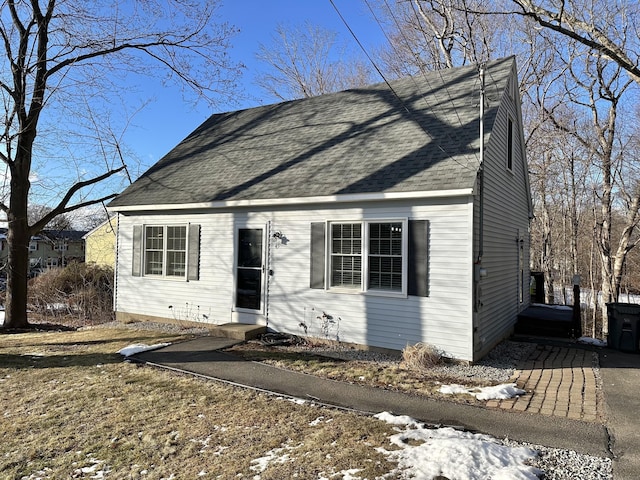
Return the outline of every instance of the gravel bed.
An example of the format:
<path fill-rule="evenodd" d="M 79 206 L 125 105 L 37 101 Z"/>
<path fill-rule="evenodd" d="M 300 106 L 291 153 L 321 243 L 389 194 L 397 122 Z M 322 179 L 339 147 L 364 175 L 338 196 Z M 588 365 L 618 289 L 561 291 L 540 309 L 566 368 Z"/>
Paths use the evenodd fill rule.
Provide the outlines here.
<path fill-rule="evenodd" d="M 542 479 L 547 480 L 613 480 L 612 465 L 612 460 L 609 458 L 597 457 L 586 455 L 570 450 L 556 449 L 524 442 L 517 442 L 506 439 L 502 441 L 503 444 L 514 447 L 523 446 L 538 451 L 539 456 L 530 463 L 533 466 L 545 472 Z"/>
<path fill-rule="evenodd" d="M 503 341 L 492 350 L 485 358 L 473 365 L 462 363 L 449 362 L 431 368 L 434 372 L 461 379 L 478 379 L 501 383 L 508 381 L 513 374 L 520 359 L 526 358 L 536 347 L 534 343 Z M 400 355 L 392 355 L 378 352 L 356 349 L 342 344 L 318 345 L 307 345 L 303 344 L 298 346 L 289 346 L 285 348 L 299 351 L 303 351 L 345 360 L 353 360 L 374 362 L 382 365 L 399 364 L 402 360 Z"/>
<path fill-rule="evenodd" d="M 82 327 L 78 330 L 102 328 L 121 328 L 136 330 L 157 331 L 170 334 L 182 334 L 189 335 L 208 336 L 210 333 L 208 328 L 188 326 L 182 326 L 178 324 L 174 324 L 157 322 L 138 322 L 126 323 L 115 321 L 95 325 Z"/>
<path fill-rule="evenodd" d="M 487 355 L 481 360 L 475 364 L 471 365 L 459 364 L 447 364 L 436 367 L 436 371 L 460 378 L 473 378 L 490 380 L 495 382 L 502 383 L 506 382 L 511 378 L 517 367 L 519 361 L 528 357 L 531 352 L 535 350 L 536 345 L 532 343 L 508 341 L 508 340 L 500 343 Z"/>

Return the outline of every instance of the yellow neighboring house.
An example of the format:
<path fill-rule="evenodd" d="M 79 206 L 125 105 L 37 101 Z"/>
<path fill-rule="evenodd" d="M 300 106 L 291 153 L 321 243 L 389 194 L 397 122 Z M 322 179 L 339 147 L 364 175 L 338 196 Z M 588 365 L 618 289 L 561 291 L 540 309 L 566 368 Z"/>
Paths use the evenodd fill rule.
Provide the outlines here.
<path fill-rule="evenodd" d="M 117 221 L 117 216 L 113 216 L 105 221 L 89 232 L 83 237 L 85 241 L 85 262 L 105 266 L 115 267 L 115 252 Z"/>

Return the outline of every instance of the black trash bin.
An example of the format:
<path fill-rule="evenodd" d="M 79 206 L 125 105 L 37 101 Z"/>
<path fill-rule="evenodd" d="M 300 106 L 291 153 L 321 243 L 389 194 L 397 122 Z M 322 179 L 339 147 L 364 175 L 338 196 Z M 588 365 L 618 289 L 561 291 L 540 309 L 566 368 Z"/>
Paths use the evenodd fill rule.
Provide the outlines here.
<path fill-rule="evenodd" d="M 607 303 L 608 325 L 608 347 L 622 351 L 640 353 L 640 304 L 616 303 Z"/>

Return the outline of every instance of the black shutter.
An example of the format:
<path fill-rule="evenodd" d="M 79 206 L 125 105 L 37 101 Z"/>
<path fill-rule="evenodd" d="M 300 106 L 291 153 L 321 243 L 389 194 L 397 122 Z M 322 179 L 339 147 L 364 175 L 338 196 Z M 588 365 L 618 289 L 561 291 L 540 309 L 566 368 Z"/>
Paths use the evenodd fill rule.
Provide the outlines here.
<path fill-rule="evenodd" d="M 200 247 L 200 225 L 196 224 L 190 224 L 188 227 L 188 263 L 187 280 L 199 280 Z"/>
<path fill-rule="evenodd" d="M 132 276 L 142 276 L 142 255 L 143 233 L 143 225 L 134 225 L 133 230 L 133 243 L 132 266 Z"/>
<path fill-rule="evenodd" d="M 325 289 L 325 230 L 326 226 L 324 222 L 317 222 L 315 223 L 311 223 L 311 237 L 310 258 L 311 262 L 310 277 L 310 287 L 316 289 Z"/>
<path fill-rule="evenodd" d="M 408 294 L 410 295 L 427 297 L 429 293 L 428 286 L 428 254 L 429 222 L 426 220 L 409 220 L 408 231 L 408 263 L 409 267 L 408 278 Z"/>

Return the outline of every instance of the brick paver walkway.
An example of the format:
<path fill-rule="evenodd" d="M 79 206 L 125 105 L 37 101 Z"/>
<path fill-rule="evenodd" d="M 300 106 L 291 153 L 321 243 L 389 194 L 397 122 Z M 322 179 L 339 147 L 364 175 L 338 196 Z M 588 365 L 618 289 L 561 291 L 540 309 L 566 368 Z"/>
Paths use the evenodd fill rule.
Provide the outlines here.
<path fill-rule="evenodd" d="M 506 400 L 492 400 L 487 403 L 487 407 L 492 407 L 544 415 L 565 417 L 588 422 L 600 421 L 601 410 L 598 397 L 598 388 L 593 363 L 593 352 L 581 349 L 542 345 L 538 345 L 534 351 L 519 366 L 510 381 L 526 391 L 526 395 Z"/>

